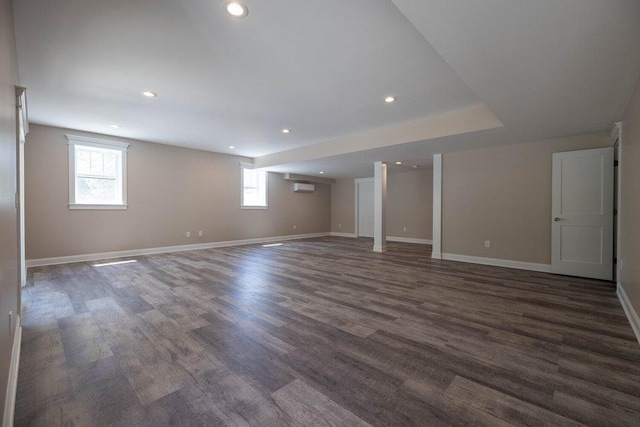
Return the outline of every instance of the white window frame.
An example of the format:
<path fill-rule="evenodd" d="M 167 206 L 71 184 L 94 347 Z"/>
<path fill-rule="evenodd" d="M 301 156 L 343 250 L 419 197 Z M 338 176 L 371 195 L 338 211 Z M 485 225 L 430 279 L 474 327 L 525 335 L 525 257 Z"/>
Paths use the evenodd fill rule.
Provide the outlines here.
<path fill-rule="evenodd" d="M 81 136 L 70 135 L 66 135 L 68 141 L 69 163 L 69 209 L 76 210 L 125 210 L 128 208 L 127 197 L 127 155 L 129 143 L 111 141 Z M 117 151 L 121 151 L 121 166 L 122 200 L 122 204 L 92 204 L 76 203 L 76 159 L 75 150 L 76 146 L 92 147 Z"/>
<path fill-rule="evenodd" d="M 269 173 L 265 171 L 265 205 L 244 205 L 244 169 L 254 169 L 253 164 L 249 163 L 240 163 L 240 182 L 241 204 L 241 209 L 253 209 L 264 210 L 268 209 L 269 203 Z"/>

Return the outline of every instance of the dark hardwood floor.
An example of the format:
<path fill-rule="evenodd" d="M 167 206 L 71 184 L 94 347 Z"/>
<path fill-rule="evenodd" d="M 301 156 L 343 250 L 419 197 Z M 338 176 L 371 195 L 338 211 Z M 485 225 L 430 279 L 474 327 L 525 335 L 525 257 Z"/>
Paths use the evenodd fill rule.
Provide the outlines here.
<path fill-rule="evenodd" d="M 259 245 L 139 257 L 135 263 L 99 267 L 83 263 L 30 269 L 28 286 L 24 289 L 23 338 L 15 425 L 150 425 L 303 425 L 579 425 L 640 425 L 640 349 L 610 283 L 430 259 L 429 247 L 391 242 L 387 253 L 373 254 L 370 240 L 320 238 L 265 248 Z"/>

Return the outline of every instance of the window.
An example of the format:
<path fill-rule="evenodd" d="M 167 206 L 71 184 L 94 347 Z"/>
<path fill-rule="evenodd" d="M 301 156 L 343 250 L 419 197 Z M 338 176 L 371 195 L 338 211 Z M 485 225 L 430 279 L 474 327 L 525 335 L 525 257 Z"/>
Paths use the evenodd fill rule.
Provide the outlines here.
<path fill-rule="evenodd" d="M 126 157 L 129 144 L 102 140 L 91 138 L 67 135 L 69 150 L 69 209 L 127 209 L 126 177 Z"/>
<path fill-rule="evenodd" d="M 268 209 L 268 175 L 266 171 L 252 169 L 254 165 L 242 163 L 241 166 L 241 174 L 242 196 L 241 207 L 249 209 Z"/>

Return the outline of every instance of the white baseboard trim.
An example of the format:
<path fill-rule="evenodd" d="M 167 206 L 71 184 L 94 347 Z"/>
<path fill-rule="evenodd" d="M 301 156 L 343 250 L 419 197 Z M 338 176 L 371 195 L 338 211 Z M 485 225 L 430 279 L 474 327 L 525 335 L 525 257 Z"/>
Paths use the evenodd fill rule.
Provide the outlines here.
<path fill-rule="evenodd" d="M 340 237 L 351 238 L 355 238 L 358 236 L 354 233 L 348 233 L 336 232 L 332 232 L 331 231 L 330 236 Z"/>
<path fill-rule="evenodd" d="M 18 316 L 14 335 L 13 346 L 11 357 L 9 373 L 7 385 L 5 402 L 4 406 L 3 427 L 12 427 L 14 424 L 14 415 L 16 398 L 18 374 L 22 333 L 22 329 L 19 316 Z"/>
<path fill-rule="evenodd" d="M 508 260 L 488 258 L 453 254 L 447 253 L 442 253 L 442 259 L 447 260 L 471 263 L 494 266 L 517 269 L 549 273 L 551 272 L 551 265 L 547 264 L 532 263 Z"/>
<path fill-rule="evenodd" d="M 634 308 L 631 304 L 621 284 L 618 281 L 617 286 L 617 295 L 623 308 L 629 322 L 639 343 L 640 343 L 640 318 Z"/>
<path fill-rule="evenodd" d="M 26 260 L 27 267 L 34 267 L 63 264 L 118 258 L 167 253 L 206 249 L 266 243 L 321 237 L 325 237 L 331 234 L 327 232 L 316 233 L 281 236 L 239 240 L 215 242 L 196 244 L 140 249 L 76 255 L 69 256 L 35 259 Z"/>
<path fill-rule="evenodd" d="M 433 241 L 432 240 L 424 239 L 413 238 L 401 237 L 388 236 L 387 235 L 386 240 L 392 242 L 396 242 L 411 243 L 415 244 L 432 245 Z"/>
<path fill-rule="evenodd" d="M 387 236 L 385 240 L 392 242 L 398 242 L 419 244 L 430 245 L 432 244 L 432 240 L 425 239 L 411 238 L 401 237 Z M 331 232 L 330 236 L 350 238 L 358 238 L 357 234 L 353 233 Z"/>

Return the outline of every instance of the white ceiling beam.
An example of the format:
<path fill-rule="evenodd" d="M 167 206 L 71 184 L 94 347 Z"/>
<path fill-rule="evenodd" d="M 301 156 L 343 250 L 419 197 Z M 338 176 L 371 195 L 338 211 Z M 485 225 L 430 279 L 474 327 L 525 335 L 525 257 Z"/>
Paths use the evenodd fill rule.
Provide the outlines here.
<path fill-rule="evenodd" d="M 308 175 L 304 175 L 291 173 L 285 173 L 284 178 L 285 180 L 301 182 L 310 182 L 326 184 L 332 184 L 336 182 L 336 180 L 331 178 L 317 177 Z"/>
<path fill-rule="evenodd" d="M 266 168 L 278 165 L 342 155 L 377 148 L 387 147 L 419 141 L 425 141 L 433 139 L 502 127 L 502 123 L 486 105 L 477 106 L 406 122 L 397 125 L 356 133 L 337 139 L 255 158 L 254 163 L 256 168 Z"/>

